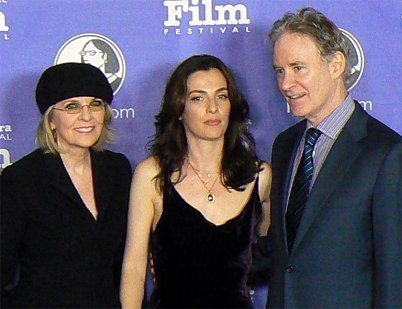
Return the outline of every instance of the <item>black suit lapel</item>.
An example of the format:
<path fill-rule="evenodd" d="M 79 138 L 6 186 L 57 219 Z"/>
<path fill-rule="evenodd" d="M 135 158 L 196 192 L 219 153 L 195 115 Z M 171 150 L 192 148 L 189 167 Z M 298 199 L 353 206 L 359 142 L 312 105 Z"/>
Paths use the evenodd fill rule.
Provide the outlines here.
<path fill-rule="evenodd" d="M 49 183 L 54 189 L 58 191 L 62 194 L 67 198 L 72 201 L 71 205 L 72 204 L 84 214 L 89 215 L 93 218 L 89 211 L 86 207 L 74 185 L 71 180 L 66 169 L 65 168 L 60 156 L 61 155 L 48 154 L 44 154 L 45 166 L 42 168 L 46 169 L 46 173 L 49 178 Z"/>
<path fill-rule="evenodd" d="M 111 193 L 114 189 L 109 186 L 114 183 L 113 179 L 114 175 L 112 168 L 108 163 L 108 157 L 105 152 L 97 152 L 91 151 L 91 155 L 93 174 L 93 183 L 94 187 L 95 199 L 99 215 L 98 216 L 98 220 L 102 220 L 102 217 L 106 210 L 110 202 L 111 198 Z"/>
<path fill-rule="evenodd" d="M 59 155 L 45 154 L 45 163 L 50 185 L 71 200 L 73 205 L 77 207 L 85 216 L 94 219 L 92 215 L 85 205 L 70 178 L 66 169 L 65 168 Z M 93 182 L 96 206 L 98 211 L 98 216 L 97 220 L 100 221 L 110 201 L 112 188 L 110 188 L 110 183 L 114 183 L 111 180 L 114 176 L 109 166 L 108 169 L 107 156 L 102 152 L 95 152 L 91 151 L 92 172 L 93 176 Z"/>
<path fill-rule="evenodd" d="M 360 106 L 356 106 L 356 109 L 342 131 L 329 153 L 322 167 L 313 187 L 308 201 L 303 214 L 294 244 L 293 252 L 297 251 L 298 246 L 310 228 L 320 211 L 327 203 L 327 201 L 338 185 L 342 181 L 361 152 L 362 148 L 359 141 L 367 135 L 366 130 L 367 119 L 367 114 L 362 110 Z"/>
<path fill-rule="evenodd" d="M 285 131 L 283 136 L 275 147 L 277 152 L 273 157 L 272 165 L 274 169 L 273 171 L 275 174 L 273 178 L 273 187 L 278 188 L 274 190 L 279 193 L 278 200 L 274 201 L 280 207 L 279 211 L 279 222 L 281 222 L 281 232 L 286 244 L 287 235 L 286 234 L 286 213 L 287 197 L 290 186 L 290 182 L 294 160 L 297 152 L 298 145 L 305 129 L 306 121 L 302 121 L 297 124 L 289 131 Z"/>

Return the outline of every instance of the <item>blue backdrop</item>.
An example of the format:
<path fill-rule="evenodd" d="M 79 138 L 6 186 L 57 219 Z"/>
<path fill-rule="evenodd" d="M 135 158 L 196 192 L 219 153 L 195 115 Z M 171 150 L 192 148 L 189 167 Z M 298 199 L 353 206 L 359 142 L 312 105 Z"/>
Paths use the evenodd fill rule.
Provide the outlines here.
<path fill-rule="evenodd" d="M 294 11 L 304 5 L 313 6 L 334 20 L 349 40 L 352 48 L 353 75 L 348 84 L 353 97 L 371 114 L 402 134 L 401 84 L 402 68 L 401 62 L 402 48 L 402 0 L 396 0 L 206 0 L 0 0 L 0 170 L 35 149 L 35 134 L 40 115 L 36 107 L 34 95 L 37 80 L 44 69 L 53 64 L 69 61 L 86 61 L 102 67 L 115 91 L 115 99 L 112 105 L 115 119 L 114 124 L 118 134 L 113 150 L 125 153 L 134 165 L 147 156 L 146 143 L 154 132 L 154 116 L 158 111 L 167 78 L 177 64 L 192 54 L 208 53 L 218 56 L 233 69 L 240 87 L 251 105 L 252 124 L 251 129 L 256 139 L 259 156 L 269 162 L 271 145 L 277 134 L 297 121 L 289 112 L 286 104 L 277 88 L 271 57 L 272 50 L 267 34 L 272 23 L 287 11 Z"/>

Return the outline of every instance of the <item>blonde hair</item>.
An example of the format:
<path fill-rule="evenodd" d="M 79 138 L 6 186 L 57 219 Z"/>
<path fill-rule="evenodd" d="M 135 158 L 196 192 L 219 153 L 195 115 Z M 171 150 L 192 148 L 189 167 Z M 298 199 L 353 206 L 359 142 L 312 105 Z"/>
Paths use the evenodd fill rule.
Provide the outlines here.
<path fill-rule="evenodd" d="M 57 154 L 62 152 L 60 148 L 57 143 L 57 136 L 55 130 L 52 130 L 50 123 L 53 117 L 53 106 L 50 106 L 45 112 L 42 116 L 38 126 L 36 140 L 37 143 L 44 152 L 47 153 Z M 115 135 L 115 131 L 111 127 L 111 123 L 113 119 L 113 114 L 110 105 L 106 103 L 105 106 L 105 116 L 102 131 L 98 140 L 91 148 L 96 151 L 100 151 L 104 150 L 104 146 L 112 143 Z"/>

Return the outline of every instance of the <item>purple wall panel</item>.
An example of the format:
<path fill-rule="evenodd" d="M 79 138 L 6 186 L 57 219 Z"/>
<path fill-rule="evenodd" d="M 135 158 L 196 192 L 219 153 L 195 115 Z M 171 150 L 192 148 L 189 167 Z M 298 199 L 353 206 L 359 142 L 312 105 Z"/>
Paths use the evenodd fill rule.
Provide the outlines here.
<path fill-rule="evenodd" d="M 240 86 L 251 106 L 252 121 L 251 129 L 255 136 L 260 157 L 269 161 L 272 142 L 277 134 L 297 121 L 287 111 L 286 104 L 277 89 L 274 73 L 271 67 L 271 47 L 266 35 L 272 23 L 287 11 L 293 11 L 304 5 L 313 6 L 330 17 L 360 45 L 355 60 L 356 75 L 351 93 L 355 99 L 359 100 L 366 110 L 398 132 L 402 134 L 402 111 L 401 106 L 402 88 L 400 84 L 402 73 L 401 59 L 402 51 L 402 2 L 398 0 L 304 0 L 184 0 L 180 1 L 158 0 L 36 0 L 0 0 L 0 171 L 8 164 L 14 162 L 34 149 L 36 128 L 40 115 L 35 104 L 34 93 L 37 80 L 44 69 L 56 62 L 73 61 L 83 61 L 78 53 L 96 39 L 108 55 L 110 67 L 105 72 L 115 84 L 116 93 L 113 105 L 115 117 L 114 126 L 118 133 L 117 141 L 111 148 L 126 154 L 134 165 L 147 156 L 146 143 L 154 132 L 154 116 L 158 111 L 167 78 L 177 64 L 192 54 L 209 53 L 222 58 L 234 71 Z M 231 5 L 234 14 L 227 12 L 224 17 L 218 15 L 222 5 Z M 193 25 L 204 21 L 207 25 Z"/>

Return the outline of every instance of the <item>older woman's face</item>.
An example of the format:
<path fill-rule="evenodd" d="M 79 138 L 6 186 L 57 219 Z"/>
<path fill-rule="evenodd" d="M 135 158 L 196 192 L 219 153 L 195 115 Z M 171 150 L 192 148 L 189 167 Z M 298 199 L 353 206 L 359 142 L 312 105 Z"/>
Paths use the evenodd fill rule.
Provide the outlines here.
<path fill-rule="evenodd" d="M 105 113 L 105 109 L 104 107 L 96 111 L 91 111 L 88 106 L 90 104 L 96 104 L 102 100 L 92 97 L 74 97 L 56 103 L 53 108 L 53 116 L 50 122 L 51 129 L 56 131 L 57 143 L 63 152 L 68 152 L 81 149 L 87 149 L 95 144 L 98 140 L 101 134 L 104 125 Z M 79 113 L 73 114 L 67 113 L 64 109 L 74 107 L 78 104 L 84 107 L 82 109 Z"/>

